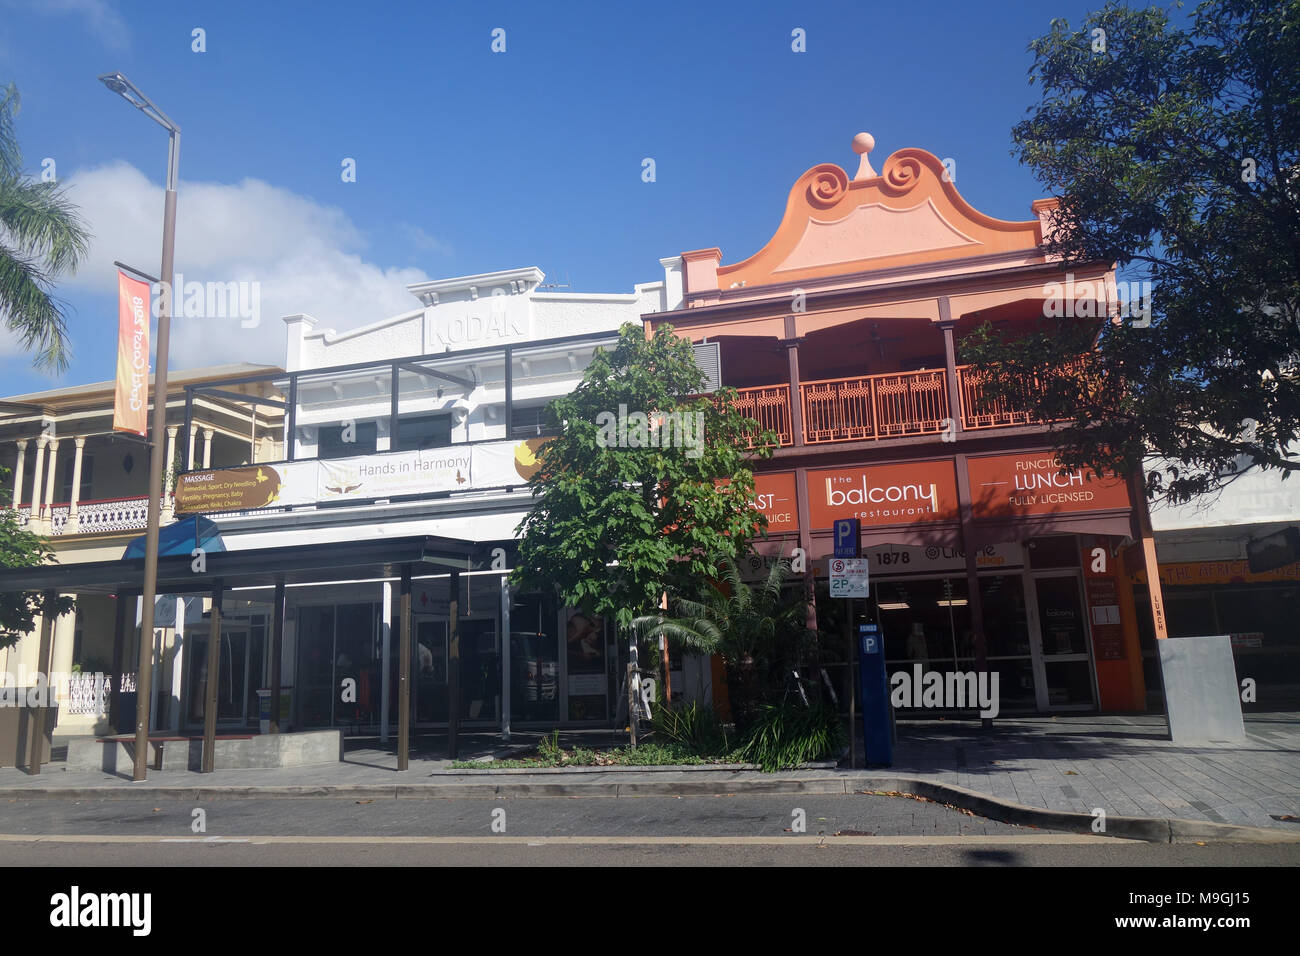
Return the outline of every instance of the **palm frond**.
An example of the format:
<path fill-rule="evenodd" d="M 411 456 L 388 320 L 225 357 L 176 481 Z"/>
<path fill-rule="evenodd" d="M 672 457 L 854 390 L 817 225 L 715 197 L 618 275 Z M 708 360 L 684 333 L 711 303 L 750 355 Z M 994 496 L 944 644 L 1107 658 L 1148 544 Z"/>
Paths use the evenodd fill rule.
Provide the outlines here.
<path fill-rule="evenodd" d="M 13 119 L 20 107 L 20 97 L 16 86 L 11 81 L 0 93 L 0 176 L 17 178 L 21 173 L 21 154 L 14 127 Z"/>
<path fill-rule="evenodd" d="M 32 181 L 0 174 L 0 225 L 8 234 L 7 239 L 32 257 L 43 261 L 48 275 L 57 276 L 75 269 L 78 262 L 87 255 L 90 237 L 85 224 L 63 190 L 54 183 Z"/>
<path fill-rule="evenodd" d="M 64 319 L 49 290 L 50 280 L 33 261 L 0 243 L 0 319 L 10 331 L 16 334 L 25 350 L 36 353 L 35 364 L 37 368 L 61 372 L 67 369 L 69 358 L 69 339 Z"/>

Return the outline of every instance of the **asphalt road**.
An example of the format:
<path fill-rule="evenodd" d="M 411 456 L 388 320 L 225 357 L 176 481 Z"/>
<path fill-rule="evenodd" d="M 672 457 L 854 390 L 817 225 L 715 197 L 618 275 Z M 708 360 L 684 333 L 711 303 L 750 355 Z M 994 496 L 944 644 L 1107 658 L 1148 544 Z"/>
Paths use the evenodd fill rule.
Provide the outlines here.
<path fill-rule="evenodd" d="M 461 799 L 360 799 L 327 797 L 188 801 L 159 798 L 83 801 L 45 799 L 0 801 L 0 834 L 145 835 L 174 838 L 257 835 L 490 837 L 494 836 L 711 837 L 779 837 L 796 833 L 799 820 L 807 835 L 913 836 L 984 836 L 1044 832 L 994 821 L 928 801 L 865 795 L 757 795 Z"/>
<path fill-rule="evenodd" d="M 314 798 L 259 800 L 13 800 L 0 802 L 0 866 L 285 866 L 567 865 L 1034 866 L 1300 866 L 1300 844 L 1167 845 L 1053 832 L 995 822 L 935 803 L 908 798 L 861 795 L 730 795 L 686 797 L 499 799 L 491 800 Z"/>

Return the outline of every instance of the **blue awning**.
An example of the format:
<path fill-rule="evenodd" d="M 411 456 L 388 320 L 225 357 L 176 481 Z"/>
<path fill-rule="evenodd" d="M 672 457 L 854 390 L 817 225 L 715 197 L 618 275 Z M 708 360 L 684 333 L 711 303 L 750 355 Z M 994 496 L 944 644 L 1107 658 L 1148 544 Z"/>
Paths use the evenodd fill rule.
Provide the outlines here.
<path fill-rule="evenodd" d="M 196 515 L 176 522 L 159 530 L 159 556 L 190 555 L 196 547 L 201 548 L 207 553 L 222 552 L 226 550 L 217 525 L 209 519 Z M 141 558 L 145 557 L 145 536 L 141 535 L 129 543 L 123 554 L 123 559 Z"/>

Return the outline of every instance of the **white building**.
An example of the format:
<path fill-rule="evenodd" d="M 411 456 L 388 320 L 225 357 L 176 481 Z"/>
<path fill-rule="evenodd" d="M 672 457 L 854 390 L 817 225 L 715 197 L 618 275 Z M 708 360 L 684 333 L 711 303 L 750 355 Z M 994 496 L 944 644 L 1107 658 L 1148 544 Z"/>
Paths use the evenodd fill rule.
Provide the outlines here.
<path fill-rule="evenodd" d="M 615 717 L 622 672 L 612 628 L 559 606 L 551 596 L 511 592 L 502 569 L 513 566 L 516 528 L 532 504 L 528 467 L 543 435 L 545 404 L 575 388 L 597 347 L 612 348 L 621 325 L 680 305 L 679 263 L 665 261 L 667 281 L 638 285 L 631 294 L 586 294 L 542 291 L 543 272 L 529 268 L 412 284 L 413 310 L 341 334 L 321 327 L 308 315 L 288 316 L 285 371 L 209 382 L 191 392 L 195 401 L 270 381 L 283 401 L 284 460 L 242 470 L 191 473 L 178 478 L 177 512 L 201 511 L 216 520 L 228 551 L 351 543 L 432 535 L 475 544 L 475 570 L 459 574 L 459 724 L 485 729 L 532 723 L 538 726 L 609 724 Z M 377 575 L 357 582 L 288 587 L 281 663 L 282 713 L 294 729 L 332 726 L 384 737 L 398 724 L 395 580 Z M 256 720 L 256 690 L 269 682 L 269 587 L 228 593 L 223 612 L 219 719 L 223 726 L 246 726 Z M 448 678 L 456 656 L 448 644 L 448 574 L 413 581 L 412 722 L 415 727 L 441 727 L 449 721 Z M 208 625 L 197 623 L 210 600 L 196 595 L 188 601 L 193 643 L 177 634 L 179 731 L 199 728 Z M 707 693 L 707 664 L 685 675 Z"/>

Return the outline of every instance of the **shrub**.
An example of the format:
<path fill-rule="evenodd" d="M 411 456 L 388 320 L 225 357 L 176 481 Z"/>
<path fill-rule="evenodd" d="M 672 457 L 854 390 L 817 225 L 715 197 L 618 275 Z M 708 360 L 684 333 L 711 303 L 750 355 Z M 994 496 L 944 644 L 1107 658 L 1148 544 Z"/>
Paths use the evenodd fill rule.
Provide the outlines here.
<path fill-rule="evenodd" d="M 795 767 L 806 762 L 833 756 L 844 746 L 845 736 L 840 718 L 833 708 L 822 705 L 806 706 L 799 702 L 785 702 L 778 705 L 760 705 L 749 738 L 739 752 L 745 760 L 759 765 L 768 772 Z"/>
<path fill-rule="evenodd" d="M 651 720 L 655 741 L 665 745 L 675 745 L 701 757 L 725 756 L 731 748 L 726 729 L 711 707 L 692 702 L 679 710 L 664 706 L 656 709 Z"/>

